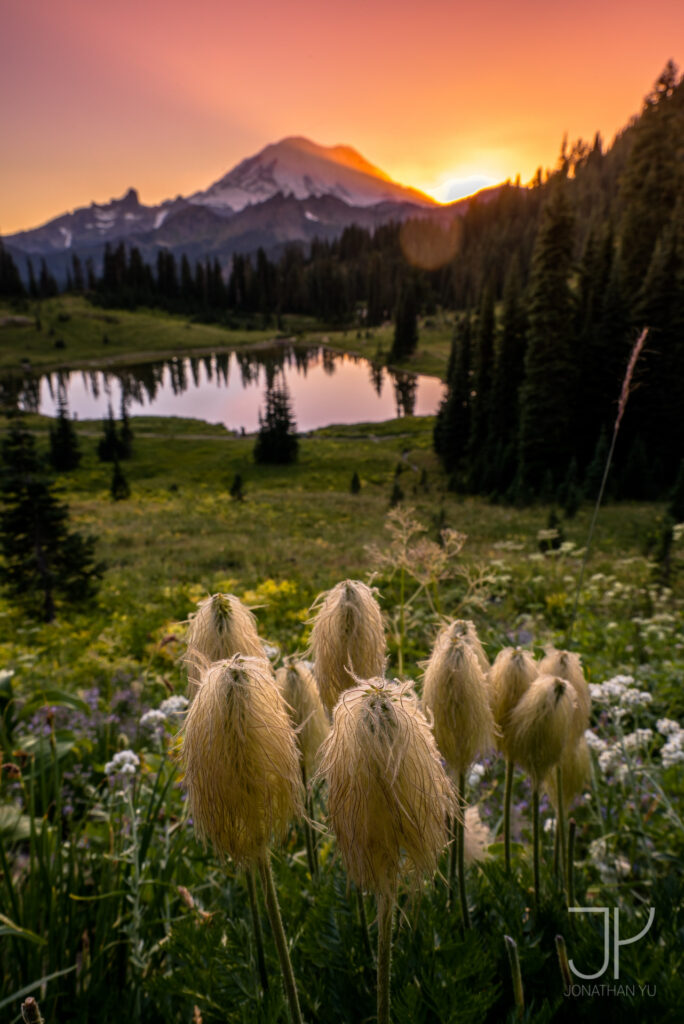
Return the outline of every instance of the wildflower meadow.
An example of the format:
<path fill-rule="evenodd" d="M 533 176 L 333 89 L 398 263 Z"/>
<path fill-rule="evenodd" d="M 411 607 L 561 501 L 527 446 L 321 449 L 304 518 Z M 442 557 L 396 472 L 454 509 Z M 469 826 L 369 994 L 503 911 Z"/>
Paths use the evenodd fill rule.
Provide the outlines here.
<path fill-rule="evenodd" d="M 393 510 L 362 557 L 365 573 L 331 580 L 315 592 L 285 574 L 244 583 L 215 575 L 211 589 L 194 584 L 161 585 L 157 596 L 110 600 L 111 613 L 93 635 L 85 615 L 48 630 L 4 606 L 15 637 L 0 648 L 0 741 L 3 749 L 0 819 L 0 1012 L 11 1023 L 36 1012 L 47 1022 L 357 1022 L 676 1021 L 682 999 L 684 718 L 684 663 L 681 529 L 676 529 L 668 581 L 659 578 L 657 564 L 636 552 L 600 554 L 589 562 L 574 617 L 572 611 L 584 550 L 576 541 L 548 545 L 534 533 L 511 531 L 492 540 L 486 560 L 470 553 L 477 533 L 437 527 L 404 504 Z"/>

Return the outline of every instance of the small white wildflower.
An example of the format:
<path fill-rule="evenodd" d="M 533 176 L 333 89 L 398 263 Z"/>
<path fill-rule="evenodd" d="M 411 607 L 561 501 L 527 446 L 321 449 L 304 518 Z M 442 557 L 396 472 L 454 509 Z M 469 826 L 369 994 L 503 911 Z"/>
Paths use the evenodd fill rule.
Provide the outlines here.
<path fill-rule="evenodd" d="M 631 865 L 628 859 L 623 856 L 617 856 L 614 861 L 615 865 L 615 869 L 618 877 L 625 878 L 629 876 L 631 872 Z"/>
<path fill-rule="evenodd" d="M 607 742 L 592 731 L 587 729 L 584 734 L 587 745 L 598 753 L 605 751 L 609 746 Z"/>
<path fill-rule="evenodd" d="M 556 825 L 556 818 L 547 818 L 544 823 L 543 829 L 545 833 L 555 833 Z"/>
<path fill-rule="evenodd" d="M 604 862 L 607 852 L 607 841 L 603 838 L 599 838 L 591 842 L 589 846 L 589 858 L 595 862 Z"/>
<path fill-rule="evenodd" d="M 621 758 L 619 749 L 615 746 L 611 746 L 601 752 L 598 758 L 599 767 L 604 775 L 613 774 L 619 765 Z"/>
<path fill-rule="evenodd" d="M 468 777 L 468 785 L 474 788 L 480 784 L 485 773 L 485 767 L 479 763 L 474 763 L 471 767 L 469 776 Z"/>
<path fill-rule="evenodd" d="M 139 766 L 140 762 L 138 755 L 131 750 L 124 750 L 116 753 L 111 761 L 107 762 L 104 767 L 105 774 L 109 775 L 120 774 L 134 774 Z"/>
<path fill-rule="evenodd" d="M 171 718 L 180 715 L 187 709 L 189 702 L 185 696 L 181 695 L 174 695 L 164 700 L 160 705 L 159 710 L 166 718 Z"/>
<path fill-rule="evenodd" d="M 164 724 L 166 718 L 165 714 L 160 710 L 150 709 L 141 716 L 140 725 L 145 728 L 154 729 Z"/>

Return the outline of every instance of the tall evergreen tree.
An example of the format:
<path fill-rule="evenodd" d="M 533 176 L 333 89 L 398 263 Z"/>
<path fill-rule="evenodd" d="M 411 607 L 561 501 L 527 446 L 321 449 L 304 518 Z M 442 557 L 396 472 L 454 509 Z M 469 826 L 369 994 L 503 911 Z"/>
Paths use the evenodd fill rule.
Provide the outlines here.
<path fill-rule="evenodd" d="M 25 296 L 25 290 L 18 270 L 10 253 L 4 246 L 2 239 L 0 237 L 0 298 L 19 298 Z"/>
<path fill-rule="evenodd" d="M 266 407 L 263 415 L 259 413 L 260 427 L 254 449 L 254 460 L 261 463 L 289 464 L 296 461 L 299 444 L 288 391 L 285 385 L 276 383 L 273 387 L 266 388 Z"/>
<path fill-rule="evenodd" d="M 488 447 L 490 467 L 486 483 L 488 489 L 501 494 L 509 489 L 514 480 L 517 464 L 517 433 L 519 413 L 519 393 L 523 382 L 526 340 L 527 320 L 519 262 L 514 256 L 508 271 L 504 288 L 501 326 L 496 336 L 495 347 L 494 374 L 489 419 L 489 442 Z"/>
<path fill-rule="evenodd" d="M 399 299 L 395 319 L 395 327 L 392 348 L 390 354 L 390 360 L 402 360 L 413 354 L 418 344 L 417 308 L 415 291 L 413 283 L 406 283 L 402 289 Z"/>
<path fill-rule="evenodd" d="M 492 386 L 494 374 L 494 347 L 495 325 L 494 296 L 493 287 L 489 284 L 483 288 L 474 336 L 474 343 L 471 356 L 472 370 L 472 389 L 470 399 L 470 432 L 468 442 L 468 482 L 471 490 L 477 492 L 483 487 L 490 476 L 492 453 L 489 446 Z"/>
<path fill-rule="evenodd" d="M 573 429 L 576 410 L 576 366 L 573 335 L 574 301 L 570 286 L 570 277 L 573 266 L 573 216 L 567 199 L 565 182 L 557 181 L 551 191 L 543 212 L 533 254 L 528 307 L 529 326 L 524 380 L 520 396 L 519 455 L 522 487 L 536 492 L 550 469 L 554 483 L 561 482 L 573 453 Z"/>
<path fill-rule="evenodd" d="M 468 312 L 458 320 L 454 333 L 449 360 L 447 383 L 447 393 L 440 407 L 436 420 L 433 438 L 434 449 L 441 458 L 447 471 L 451 473 L 465 463 L 470 426 L 470 357 L 471 323 L 470 313 Z"/>
<path fill-rule="evenodd" d="M 31 611 L 40 613 L 46 622 L 54 619 L 56 595 L 70 602 L 82 601 L 91 596 L 102 573 L 102 566 L 94 561 L 94 538 L 68 531 L 68 508 L 57 499 L 53 485 L 36 451 L 33 437 L 20 422 L 14 422 L 3 441 L 1 449 L 2 503 L 0 507 L 0 548 L 4 559 L 0 567 L 0 581 L 11 595 Z"/>
<path fill-rule="evenodd" d="M 50 428 L 50 445 L 49 456 L 52 467 L 59 472 L 66 472 L 76 468 L 80 464 L 81 456 L 78 439 L 73 423 L 69 417 L 65 395 L 60 393 L 58 401 L 58 415 L 55 423 Z"/>

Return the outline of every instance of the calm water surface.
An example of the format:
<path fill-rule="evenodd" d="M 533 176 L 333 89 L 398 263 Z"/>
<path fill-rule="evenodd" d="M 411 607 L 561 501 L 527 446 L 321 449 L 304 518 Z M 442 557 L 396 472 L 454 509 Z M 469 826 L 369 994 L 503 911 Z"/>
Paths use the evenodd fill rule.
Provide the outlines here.
<path fill-rule="evenodd" d="M 106 417 L 109 405 L 118 416 L 124 396 L 129 416 L 144 415 L 190 417 L 224 425 L 230 429 L 251 432 L 259 428 L 259 410 L 264 408 L 266 388 L 284 383 L 289 392 L 298 430 L 305 431 L 337 423 L 376 422 L 404 415 L 428 415 L 436 412 L 444 392 L 443 382 L 436 378 L 375 367 L 366 360 L 320 348 L 303 350 L 279 345 L 277 349 L 169 359 L 164 361 L 102 370 L 61 372 L 21 382 L 14 396 L 17 405 L 49 415 L 56 414 L 60 394 L 67 403 L 69 413 L 83 419 Z"/>

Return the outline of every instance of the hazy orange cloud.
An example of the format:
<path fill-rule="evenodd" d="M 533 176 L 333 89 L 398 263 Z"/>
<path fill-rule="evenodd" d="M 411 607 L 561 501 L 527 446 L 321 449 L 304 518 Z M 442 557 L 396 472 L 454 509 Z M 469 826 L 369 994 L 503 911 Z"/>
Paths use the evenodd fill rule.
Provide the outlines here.
<path fill-rule="evenodd" d="M 515 6 L 501 0 L 481 0 L 476 9 L 447 0 L 427 0 L 418 8 L 405 0 L 378 0 L 370 6 L 354 0 L 335 7 L 312 0 L 239 6 L 217 1 L 119 0 L 116 6 L 76 0 L 5 0 L 0 48 L 0 86 L 4 98 L 0 124 L 0 232 L 34 226 L 77 205 L 106 200 L 134 185 L 147 203 L 205 188 L 241 159 L 285 135 L 303 134 L 323 144 L 348 143 L 397 180 L 446 197 L 451 179 L 530 179 L 538 165 L 553 166 L 564 133 L 589 139 L 599 129 L 607 141 L 639 110 L 642 98 L 668 58 L 683 59 L 671 47 L 684 37 L 684 5 L 678 0 L 664 0 L 645 15 L 642 3 L 577 0 L 571 7 L 526 0 Z"/>

